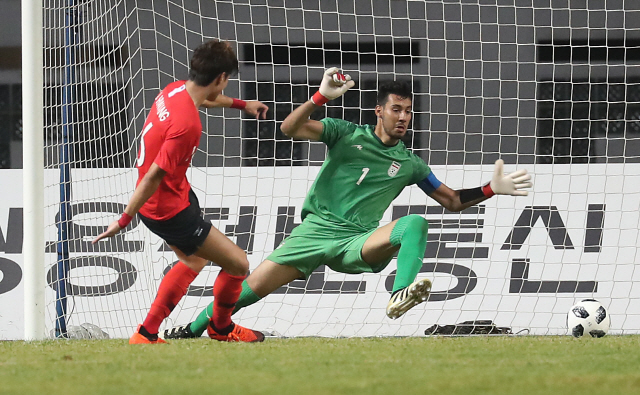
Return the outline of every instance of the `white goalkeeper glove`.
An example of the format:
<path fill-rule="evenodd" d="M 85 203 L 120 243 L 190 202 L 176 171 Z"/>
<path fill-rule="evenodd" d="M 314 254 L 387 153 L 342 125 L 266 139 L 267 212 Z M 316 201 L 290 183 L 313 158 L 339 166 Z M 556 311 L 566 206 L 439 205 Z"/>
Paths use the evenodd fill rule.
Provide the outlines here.
<path fill-rule="evenodd" d="M 503 160 L 500 159 L 495 162 L 494 173 L 492 179 L 489 184 L 485 185 L 482 189 L 485 196 L 489 197 L 495 194 L 501 195 L 524 196 L 528 196 L 528 191 L 524 190 L 526 188 L 532 188 L 531 177 L 525 168 L 512 173 L 505 175 L 503 170 L 504 164 Z"/>
<path fill-rule="evenodd" d="M 339 73 L 339 70 L 336 66 L 328 69 L 324 72 L 323 79 L 317 92 L 313 95 L 311 99 L 316 105 L 321 106 L 325 104 L 330 100 L 336 99 L 344 94 L 349 89 L 355 85 L 355 82 L 351 80 L 351 75 Z"/>

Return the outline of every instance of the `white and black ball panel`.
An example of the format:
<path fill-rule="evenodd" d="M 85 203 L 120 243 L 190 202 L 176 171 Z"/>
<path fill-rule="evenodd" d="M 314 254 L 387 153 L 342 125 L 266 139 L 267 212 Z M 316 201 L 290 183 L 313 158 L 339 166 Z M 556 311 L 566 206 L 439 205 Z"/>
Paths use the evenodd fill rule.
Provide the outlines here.
<path fill-rule="evenodd" d="M 610 319 L 606 309 L 601 303 L 593 299 L 585 299 L 571 307 L 567 315 L 567 327 L 573 337 L 581 337 L 587 335 L 598 338 L 606 335 L 609 329 L 610 323 Z"/>
<path fill-rule="evenodd" d="M 595 319 L 597 324 L 598 323 L 599 324 L 607 318 L 607 314 L 606 311 L 603 306 L 601 306 L 597 309 Z"/>
<path fill-rule="evenodd" d="M 585 306 L 577 306 L 572 309 L 573 314 L 577 317 L 581 318 L 585 318 L 589 317 L 589 313 L 587 311 L 584 307 Z"/>
<path fill-rule="evenodd" d="M 583 336 L 584 332 L 584 328 L 580 323 L 572 328 L 572 335 L 575 337 L 579 337 Z"/>

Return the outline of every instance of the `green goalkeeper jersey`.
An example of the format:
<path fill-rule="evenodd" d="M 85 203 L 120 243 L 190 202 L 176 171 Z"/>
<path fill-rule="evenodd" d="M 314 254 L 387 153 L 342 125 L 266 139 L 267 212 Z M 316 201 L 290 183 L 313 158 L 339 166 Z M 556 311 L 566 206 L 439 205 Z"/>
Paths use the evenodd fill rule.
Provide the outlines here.
<path fill-rule="evenodd" d="M 428 165 L 420 158 L 407 149 L 401 141 L 391 147 L 385 145 L 374 133 L 374 128 L 369 125 L 358 125 L 339 119 L 326 118 L 321 121 L 323 125 L 321 139 L 328 147 L 328 154 L 303 204 L 302 215 L 303 220 L 311 213 L 327 221 L 359 231 L 368 231 L 377 227 L 384 213 L 391 203 L 405 187 L 419 182 L 428 176 L 431 171 Z"/>

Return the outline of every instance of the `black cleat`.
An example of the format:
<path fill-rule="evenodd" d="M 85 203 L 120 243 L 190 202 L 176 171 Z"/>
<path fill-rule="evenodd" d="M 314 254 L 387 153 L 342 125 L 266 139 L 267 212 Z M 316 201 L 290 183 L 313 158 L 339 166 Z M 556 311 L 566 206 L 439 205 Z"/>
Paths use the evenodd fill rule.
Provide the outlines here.
<path fill-rule="evenodd" d="M 184 326 L 180 326 L 169 329 L 163 331 L 161 337 L 165 339 L 184 339 L 195 338 L 199 337 L 194 334 L 190 329 L 190 323 Z"/>

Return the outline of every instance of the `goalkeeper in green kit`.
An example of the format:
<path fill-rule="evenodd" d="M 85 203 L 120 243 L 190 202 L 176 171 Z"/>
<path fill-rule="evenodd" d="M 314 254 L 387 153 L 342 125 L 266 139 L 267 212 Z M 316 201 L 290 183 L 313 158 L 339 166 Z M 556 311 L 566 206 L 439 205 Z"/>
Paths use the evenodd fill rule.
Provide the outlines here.
<path fill-rule="evenodd" d="M 397 252 L 397 271 L 386 313 L 389 318 L 396 319 L 421 302 L 427 300 L 432 285 L 429 279 L 414 281 L 422 266 L 427 240 L 428 222 L 420 215 L 408 215 L 381 227 L 377 227 L 384 212 L 405 187 L 415 184 L 436 201 L 450 211 L 459 211 L 483 201 L 496 194 L 524 196 L 532 185 L 525 169 L 504 176 L 502 160 L 496 161 L 494 175 L 489 184 L 470 189 L 453 190 L 438 180 L 424 161 L 406 148 L 401 139 L 406 133 L 412 117 L 412 92 L 408 84 L 394 81 L 379 86 L 375 112 L 377 119 L 377 125 L 358 125 L 339 119 L 326 118 L 320 121 L 310 120 L 309 116 L 328 101 L 339 97 L 355 84 L 348 75 L 339 73 L 337 67 L 325 71 L 319 90 L 311 99 L 288 115 L 281 125 L 282 132 L 291 138 L 325 142 L 328 148 L 328 154 L 302 207 L 302 223 L 243 281 L 241 294 L 235 306 L 235 312 L 258 301 L 283 285 L 303 276 L 307 277 L 318 267 L 324 264 L 335 271 L 345 273 L 382 272 Z M 198 337 L 209 327 L 209 320 L 212 315 L 212 302 L 192 323 L 164 331 L 164 338 L 185 338 Z"/>

